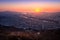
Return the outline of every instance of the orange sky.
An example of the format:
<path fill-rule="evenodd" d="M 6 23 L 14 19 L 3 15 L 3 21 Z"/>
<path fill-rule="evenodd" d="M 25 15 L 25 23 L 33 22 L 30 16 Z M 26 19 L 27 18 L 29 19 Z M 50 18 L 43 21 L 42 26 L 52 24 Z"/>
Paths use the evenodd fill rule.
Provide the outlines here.
<path fill-rule="evenodd" d="M 60 11 L 60 5 L 56 3 L 38 3 L 32 2 L 34 3 L 14 3 L 6 4 L 8 3 L 2 4 L 0 4 L 0 11 L 7 10 L 12 11 L 25 12 L 35 12 L 35 10 L 39 10 L 39 12 L 53 12 Z"/>

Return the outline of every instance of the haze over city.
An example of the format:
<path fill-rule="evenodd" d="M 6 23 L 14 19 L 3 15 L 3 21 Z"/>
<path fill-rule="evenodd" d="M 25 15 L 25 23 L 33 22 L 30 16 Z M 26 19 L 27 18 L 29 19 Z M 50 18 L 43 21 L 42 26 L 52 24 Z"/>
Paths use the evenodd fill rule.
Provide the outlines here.
<path fill-rule="evenodd" d="M 60 40 L 60 0 L 0 0 L 0 40 Z"/>

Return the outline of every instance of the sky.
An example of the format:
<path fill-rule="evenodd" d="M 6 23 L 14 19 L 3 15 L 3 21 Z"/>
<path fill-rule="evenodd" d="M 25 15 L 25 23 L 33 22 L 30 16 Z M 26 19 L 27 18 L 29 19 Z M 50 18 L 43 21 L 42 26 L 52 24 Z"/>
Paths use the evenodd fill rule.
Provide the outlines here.
<path fill-rule="evenodd" d="M 0 0 L 0 11 L 11 11 L 24 12 L 60 12 L 60 0 Z"/>

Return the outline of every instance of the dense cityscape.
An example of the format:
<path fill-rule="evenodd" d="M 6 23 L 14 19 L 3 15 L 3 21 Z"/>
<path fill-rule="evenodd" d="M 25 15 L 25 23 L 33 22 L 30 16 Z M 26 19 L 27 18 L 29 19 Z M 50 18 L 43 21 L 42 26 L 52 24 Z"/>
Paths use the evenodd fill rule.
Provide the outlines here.
<path fill-rule="evenodd" d="M 60 12 L 56 12 L 58 14 L 52 15 L 53 13 L 51 15 L 48 15 L 48 17 L 45 15 L 44 16 L 37 16 L 37 17 L 35 15 L 33 16 L 29 14 L 24 14 L 24 13 L 23 14 L 21 12 L 11 12 L 11 11 L 4 11 L 4 12 L 0 12 L 0 38 L 1 40 L 56 40 L 59 39 L 59 34 L 56 34 L 56 33 L 59 33 L 59 30 L 60 30 Z M 47 15 L 48 13 L 46 13 Z M 46 37 L 45 35 L 47 35 Z M 51 37 L 51 36 L 53 36 Z M 53 35 L 54 34 L 54 35 Z M 48 37 L 49 36 L 49 37 Z M 5 37 L 5 38 L 4 38 Z M 8 39 L 7 38 L 8 38 Z M 56 38 L 56 39 L 55 39 Z"/>

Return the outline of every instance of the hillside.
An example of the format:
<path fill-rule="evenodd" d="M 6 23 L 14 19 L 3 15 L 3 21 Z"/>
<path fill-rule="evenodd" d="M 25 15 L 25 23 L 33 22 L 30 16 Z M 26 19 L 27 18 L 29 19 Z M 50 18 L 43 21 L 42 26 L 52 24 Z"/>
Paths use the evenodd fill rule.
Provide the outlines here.
<path fill-rule="evenodd" d="M 19 28 L 17 28 L 13 26 L 8 26 L 0 25 L 0 40 L 60 40 L 59 36 L 60 38 L 60 29 L 47 30 L 36 31 L 32 30 L 32 31 Z"/>

